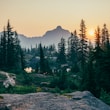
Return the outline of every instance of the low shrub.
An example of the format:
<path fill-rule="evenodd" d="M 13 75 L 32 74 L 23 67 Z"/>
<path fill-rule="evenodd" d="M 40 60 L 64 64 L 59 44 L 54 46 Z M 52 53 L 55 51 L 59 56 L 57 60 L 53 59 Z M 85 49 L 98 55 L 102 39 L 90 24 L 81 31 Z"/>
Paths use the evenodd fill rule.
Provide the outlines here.
<path fill-rule="evenodd" d="M 53 79 L 52 81 L 51 79 L 50 86 L 52 88 L 53 88 L 57 87 L 61 89 L 62 90 L 68 89 L 69 88 L 73 90 L 76 90 L 78 88 L 73 79 L 66 73 L 62 74 L 64 73 L 60 73 L 60 75 L 59 76 L 55 76 Z"/>
<path fill-rule="evenodd" d="M 32 86 L 15 86 L 17 87 L 13 88 L 13 92 L 19 94 L 34 93 L 36 92 L 36 87 Z"/>
<path fill-rule="evenodd" d="M 42 92 L 42 88 L 41 87 L 37 87 L 36 92 Z"/>
<path fill-rule="evenodd" d="M 47 92 L 56 93 L 60 93 L 62 91 L 57 87 L 53 88 L 52 88 Z"/>
<path fill-rule="evenodd" d="M 0 99 L 3 99 L 5 97 L 1 96 L 0 95 Z"/>

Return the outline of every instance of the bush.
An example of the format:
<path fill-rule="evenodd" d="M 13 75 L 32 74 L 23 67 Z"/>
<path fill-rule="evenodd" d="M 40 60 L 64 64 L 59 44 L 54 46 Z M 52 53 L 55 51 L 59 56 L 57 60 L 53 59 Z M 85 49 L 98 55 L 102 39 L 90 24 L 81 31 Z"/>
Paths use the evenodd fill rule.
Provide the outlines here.
<path fill-rule="evenodd" d="M 10 93 L 22 94 L 31 93 L 35 93 L 36 91 L 36 87 L 32 86 L 15 86 L 17 87 L 13 87 L 9 92 Z"/>
<path fill-rule="evenodd" d="M 36 91 L 38 92 L 42 92 L 42 88 L 41 87 L 37 87 Z"/>
<path fill-rule="evenodd" d="M 59 78 L 54 76 L 51 82 L 50 83 L 50 87 L 54 88 L 55 87 L 57 86 L 59 82 Z"/>
<path fill-rule="evenodd" d="M 57 87 L 53 88 L 52 88 L 47 92 L 56 93 L 60 93 L 62 91 Z"/>
<path fill-rule="evenodd" d="M 55 77 L 55 75 L 53 79 L 50 83 L 50 87 L 54 88 L 57 87 L 61 89 L 62 90 L 68 89 L 69 88 L 73 90 L 78 88 L 77 87 L 73 79 L 74 78 L 71 78 L 69 74 L 65 73 L 60 73 L 58 74 L 60 75 Z"/>

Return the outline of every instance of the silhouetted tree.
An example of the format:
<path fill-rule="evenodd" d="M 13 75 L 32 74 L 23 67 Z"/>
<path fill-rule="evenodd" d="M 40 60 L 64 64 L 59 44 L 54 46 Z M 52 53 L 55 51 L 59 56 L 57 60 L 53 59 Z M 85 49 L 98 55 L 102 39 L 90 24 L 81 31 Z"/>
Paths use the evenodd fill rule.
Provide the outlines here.
<path fill-rule="evenodd" d="M 101 35 L 102 41 L 101 45 L 103 50 L 105 49 L 109 49 L 110 46 L 109 41 L 109 35 L 108 30 L 106 26 L 106 24 L 104 24 Z"/>
<path fill-rule="evenodd" d="M 66 56 L 65 49 L 66 51 L 65 46 L 65 39 L 63 38 L 62 37 L 60 43 L 58 43 L 58 55 L 57 60 L 59 64 L 65 64 L 66 62 Z"/>
<path fill-rule="evenodd" d="M 42 47 L 41 42 L 39 46 L 40 54 L 40 71 L 41 73 L 45 73 L 46 72 L 45 63 L 44 53 Z"/>
<path fill-rule="evenodd" d="M 87 74 L 86 70 L 87 66 L 86 68 L 87 65 L 86 65 L 88 54 L 88 47 L 86 33 L 86 28 L 84 20 L 81 20 L 80 29 L 80 35 L 79 33 L 80 38 L 80 42 L 78 50 L 79 59 L 80 63 L 81 67 L 80 65 L 82 79 L 82 84 L 85 85 L 86 75 L 87 77 L 86 73 Z M 82 90 L 84 88 L 86 88 L 82 86 Z"/>
<path fill-rule="evenodd" d="M 109 74 L 110 70 L 110 51 L 109 36 L 108 29 L 106 28 L 106 24 L 104 24 L 104 26 L 102 30 L 102 44 L 101 44 L 103 51 L 104 55 L 103 53 L 102 61 L 101 66 L 102 64 L 101 69 L 101 88 L 102 88 L 108 92 L 110 92 L 110 85 L 109 87 L 110 79 L 110 72 Z"/>
<path fill-rule="evenodd" d="M 94 94 L 95 96 L 96 94 L 96 89 L 97 89 L 95 85 L 96 85 L 95 76 L 94 64 L 94 60 L 93 47 L 92 43 L 89 41 L 89 52 L 87 66 L 87 72 L 86 76 L 87 74 L 86 81 L 85 86 L 86 84 L 85 88 L 86 86 L 86 90 L 87 90 Z"/>
<path fill-rule="evenodd" d="M 21 49 L 20 48 L 20 53 L 21 59 L 20 57 L 21 61 L 21 68 L 23 71 L 26 65 L 25 58 L 25 56 L 24 51 Z"/>
<path fill-rule="evenodd" d="M 7 38 L 5 30 L 5 29 L 4 27 L 3 35 L 1 35 L 0 46 L 0 67 L 2 68 L 6 66 L 7 66 Z"/>
<path fill-rule="evenodd" d="M 78 42 L 79 44 L 78 37 L 76 35 L 76 30 L 73 35 L 73 33 L 71 33 L 71 35 L 68 39 L 68 60 L 71 64 L 72 66 L 76 64 L 77 62 L 77 58 L 78 50 L 77 52 L 78 48 Z"/>
<path fill-rule="evenodd" d="M 6 70 L 15 69 L 21 69 L 21 63 L 20 59 L 21 57 L 20 50 L 21 52 L 20 42 L 18 38 L 17 32 L 12 31 L 12 27 L 11 27 L 8 19 L 7 27 L 8 28 L 4 29 L 3 34 L 1 36 L 1 41 L 0 46 L 1 44 L 0 49 L 1 53 L 0 56 L 1 62 L 0 66 L 1 64 L 1 69 L 8 69 Z"/>
<path fill-rule="evenodd" d="M 95 71 L 95 75 L 96 89 L 96 96 L 99 97 L 100 97 L 101 85 L 101 81 L 102 71 L 103 63 L 102 65 L 103 59 L 103 50 L 101 48 L 101 38 L 100 29 L 98 26 L 97 29 L 95 32 L 96 39 L 95 42 L 94 56 L 94 63 L 95 61 L 94 65 Z"/>

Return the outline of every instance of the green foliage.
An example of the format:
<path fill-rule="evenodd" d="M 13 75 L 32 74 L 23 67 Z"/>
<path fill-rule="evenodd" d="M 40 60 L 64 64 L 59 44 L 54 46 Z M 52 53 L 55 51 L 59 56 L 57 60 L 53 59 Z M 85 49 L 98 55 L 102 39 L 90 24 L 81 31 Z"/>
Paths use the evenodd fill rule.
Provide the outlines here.
<path fill-rule="evenodd" d="M 18 85 L 14 87 L 9 86 L 11 87 L 6 88 L 2 87 L 1 89 L 0 87 L 0 93 L 7 93 L 16 94 L 20 94 L 33 93 L 37 92 L 36 89 L 36 87 L 34 86 L 18 86 Z"/>
<path fill-rule="evenodd" d="M 109 87 L 110 81 L 110 51 L 109 34 L 105 24 L 104 26 L 101 33 L 99 26 L 96 31 L 96 35 L 95 48 L 88 47 L 88 42 L 86 36 L 86 28 L 84 20 L 82 20 L 80 26 L 80 33 L 79 35 L 80 39 L 77 38 L 76 32 L 69 37 L 68 42 L 68 53 L 66 53 L 66 46 L 65 39 L 61 37 L 61 41 L 58 45 L 58 52 L 56 51 L 54 46 L 47 47 L 43 47 L 40 43 L 39 47 L 28 49 L 26 53 L 26 49 L 25 51 L 27 64 L 29 67 L 30 65 L 36 69 L 35 73 L 28 74 L 26 72 L 22 71 L 24 69 L 25 65 L 25 56 L 19 44 L 19 40 L 16 32 L 13 32 L 11 27 L 9 21 L 8 22 L 7 27 L 3 32 L 0 38 L 0 69 L 16 74 L 16 86 L 14 87 L 10 86 L 9 88 L 4 88 L 2 82 L 0 82 L 0 93 L 15 93 L 22 94 L 36 92 L 40 92 L 44 91 L 48 92 L 64 94 L 64 93 L 71 92 L 75 90 L 88 90 L 92 93 L 97 97 L 104 101 L 105 103 L 110 104 L 110 85 Z M 66 73 L 66 68 L 62 68 L 63 64 L 64 64 L 66 63 L 68 64 L 68 68 L 71 68 L 71 73 Z M 37 72 L 38 73 L 40 68 L 40 73 L 52 73 L 52 72 L 51 68 L 55 69 L 55 73 L 46 75 L 40 74 L 36 74 Z M 0 79 L 1 81 L 6 79 L 6 77 L 0 75 Z M 60 69 L 60 72 L 56 71 Z M 75 75 L 77 76 L 75 77 L 71 77 Z M 56 60 L 56 55 L 57 57 L 57 63 Z M 40 56 L 40 60 L 39 62 L 39 58 Z"/>
<path fill-rule="evenodd" d="M 80 72 L 79 71 L 79 68 L 77 63 L 76 63 L 72 66 L 71 71 L 71 72 L 76 73 Z"/>
<path fill-rule="evenodd" d="M 101 89 L 101 92 L 100 99 L 107 104 L 110 105 L 110 94 L 108 93 L 103 89 Z"/>
<path fill-rule="evenodd" d="M 82 18 L 80 25 L 80 32 L 79 36 L 80 34 L 80 38 L 78 52 L 79 66 L 82 80 L 81 85 L 82 83 L 81 89 L 84 90 L 85 90 L 85 84 L 86 80 L 85 82 L 86 78 L 85 78 L 87 75 L 87 68 L 88 54 L 88 43 L 86 33 L 86 27 L 85 22 Z"/>
<path fill-rule="evenodd" d="M 33 78 L 25 72 L 23 72 L 22 75 L 24 79 L 22 82 L 23 84 L 28 85 L 32 84 L 32 82 Z"/>
<path fill-rule="evenodd" d="M 48 92 L 55 93 L 60 93 L 61 91 L 57 86 L 56 87 L 48 90 Z"/>
<path fill-rule="evenodd" d="M 69 93 L 73 92 L 73 90 L 69 88 L 67 88 L 63 90 L 62 90 L 58 87 L 57 86 L 54 88 L 49 88 L 48 91 L 45 92 L 57 93 L 62 94 Z"/>
<path fill-rule="evenodd" d="M 60 90 L 62 91 L 59 93 L 64 95 L 66 93 L 70 93 L 74 91 L 76 91 L 69 88 L 68 88 L 64 90 Z"/>
<path fill-rule="evenodd" d="M 105 26 L 103 30 L 102 28 L 102 34 L 101 34 L 99 26 L 96 31 L 96 45 L 93 51 L 93 61 L 92 59 L 93 67 L 93 72 L 94 70 L 93 74 L 95 82 L 95 90 L 94 94 L 96 97 L 100 97 L 101 89 L 102 88 L 108 92 L 110 92 L 110 85 L 109 87 L 110 79 L 110 73 L 109 75 L 110 69 L 110 54 L 109 52 L 110 50 L 108 42 L 109 42 L 108 37 L 108 33 L 106 28 Z M 102 39 L 102 43 L 101 41 Z"/>
<path fill-rule="evenodd" d="M 59 65 L 67 63 L 66 62 L 66 55 L 65 50 L 66 52 L 65 45 L 65 39 L 63 38 L 62 37 L 60 43 L 58 43 L 58 52 L 57 61 Z"/>
<path fill-rule="evenodd" d="M 38 92 L 42 92 L 42 88 L 41 87 L 37 87 L 36 91 Z"/>
<path fill-rule="evenodd" d="M 24 72 L 26 71 L 17 71 L 16 73 L 15 71 L 16 77 L 16 81 L 17 85 L 31 85 L 33 83 L 33 79 L 32 75 L 29 75 L 31 74 Z"/>
<path fill-rule="evenodd" d="M 74 80 L 70 77 L 70 75 L 65 72 L 60 72 L 62 73 L 58 73 L 56 74 L 60 74 L 55 77 L 54 75 L 54 77 L 50 84 L 50 87 L 54 88 L 57 87 L 62 90 L 70 88 L 71 89 L 77 89 L 77 85 L 76 87 Z"/>
<path fill-rule="evenodd" d="M 6 93 L 7 91 L 5 87 L 4 88 L 3 84 L 0 84 L 0 93 Z"/>
<path fill-rule="evenodd" d="M 76 34 L 76 30 L 74 33 L 74 36 L 72 32 L 71 35 L 68 39 L 68 56 L 67 56 L 69 64 L 72 65 L 73 65 L 78 61 L 77 57 L 78 59 L 77 53 L 78 53 L 77 49 L 78 51 L 78 46 L 79 40 Z"/>
<path fill-rule="evenodd" d="M 13 93 L 13 88 L 14 87 L 10 86 L 7 88 L 5 88 L 2 84 L 0 87 L 0 93 Z"/>
<path fill-rule="evenodd" d="M 13 88 L 13 93 L 22 94 L 31 93 L 35 93 L 36 91 L 36 87 L 32 86 L 15 86 L 17 87 Z"/>
<path fill-rule="evenodd" d="M 55 77 L 57 76 L 53 77 L 52 82 L 51 80 L 50 87 L 52 87 L 53 88 L 57 86 L 59 82 L 59 77 Z"/>
<path fill-rule="evenodd" d="M 12 31 L 12 28 L 9 22 L 9 19 L 7 25 L 6 30 L 5 27 L 3 33 L 0 38 L 1 38 L 0 41 L 0 69 L 7 71 L 12 70 L 10 69 L 15 69 L 15 70 L 19 68 L 20 69 L 22 68 L 21 61 L 21 55 L 20 50 L 21 52 L 20 42 L 18 38 L 17 32 Z"/>
<path fill-rule="evenodd" d="M 45 73 L 46 72 L 45 68 L 46 69 L 45 65 L 46 67 L 45 62 L 44 54 L 41 43 L 39 46 L 40 52 L 40 63 L 39 61 L 40 67 L 40 71 L 41 73 Z"/>
<path fill-rule="evenodd" d="M 0 99 L 4 99 L 4 97 L 2 96 L 0 96 Z"/>

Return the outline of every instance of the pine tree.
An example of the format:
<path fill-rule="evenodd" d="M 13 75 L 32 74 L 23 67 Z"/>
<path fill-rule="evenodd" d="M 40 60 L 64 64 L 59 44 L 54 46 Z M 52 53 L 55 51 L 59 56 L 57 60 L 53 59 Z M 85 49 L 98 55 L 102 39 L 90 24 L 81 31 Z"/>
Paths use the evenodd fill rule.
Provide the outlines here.
<path fill-rule="evenodd" d="M 90 40 L 89 43 L 89 52 L 87 66 L 87 73 L 86 86 L 86 90 L 90 91 L 92 93 L 97 96 L 96 93 L 96 85 L 95 87 L 96 83 L 95 78 L 94 63 L 93 50 L 93 46 Z"/>
<path fill-rule="evenodd" d="M 58 43 L 58 55 L 57 60 L 58 64 L 60 64 L 61 65 L 66 63 L 66 56 L 65 49 L 66 51 L 65 46 L 65 39 L 63 38 L 62 37 L 60 43 Z"/>
<path fill-rule="evenodd" d="M 109 35 L 108 30 L 106 26 L 106 24 L 104 24 L 102 31 L 102 35 L 101 36 L 102 40 L 102 44 L 101 45 L 103 50 L 106 49 L 106 50 L 110 47 L 109 40 Z"/>
<path fill-rule="evenodd" d="M 0 67 L 2 68 L 6 66 L 7 66 L 7 38 L 5 29 L 4 27 L 3 35 L 1 35 L 1 39 L 0 42 L 1 40 L 0 47 Z"/>
<path fill-rule="evenodd" d="M 44 53 L 42 47 L 41 42 L 39 46 L 40 54 L 40 73 L 45 73 L 46 72 L 45 63 Z"/>
<path fill-rule="evenodd" d="M 109 87 L 110 79 L 110 72 L 109 74 L 110 70 L 110 51 L 109 36 L 108 29 L 106 28 L 106 24 L 104 24 L 104 26 L 102 30 L 102 45 L 101 45 L 104 52 L 102 59 L 102 61 L 101 66 L 102 64 L 101 69 L 101 76 L 102 74 L 101 79 L 101 87 L 108 92 L 110 92 L 110 85 Z"/>
<path fill-rule="evenodd" d="M 10 25 L 9 20 L 8 20 L 6 33 L 7 37 L 7 66 L 8 68 L 12 68 L 14 65 L 14 59 L 13 61 L 14 55 L 14 46 L 13 42 L 14 38 L 13 40 L 13 35 L 14 33 L 12 31 L 12 27 Z"/>
<path fill-rule="evenodd" d="M 13 54 L 14 58 L 13 57 L 14 61 L 15 67 L 21 69 L 23 65 L 22 64 L 21 60 L 20 60 L 22 56 L 21 52 L 22 50 L 20 45 L 20 41 L 19 41 L 17 32 L 15 30 L 14 35 L 13 43 L 14 47 L 14 54 L 13 52 L 14 56 Z"/>
<path fill-rule="evenodd" d="M 25 64 L 25 55 L 23 50 L 20 46 L 20 60 L 21 64 L 21 68 L 23 71 L 26 65 Z"/>
<path fill-rule="evenodd" d="M 1 34 L 0 49 L 1 52 L 0 57 L 1 61 L 0 65 L 1 69 L 9 70 L 14 69 L 19 69 L 23 68 L 21 66 L 21 62 L 20 60 L 21 56 L 20 52 L 21 50 L 20 43 L 18 37 L 17 32 L 12 31 L 12 28 L 9 22 L 9 19 L 8 21 L 6 30 L 5 28 L 2 35 Z"/>
<path fill-rule="evenodd" d="M 86 28 L 84 20 L 81 20 L 80 29 L 80 35 L 79 33 L 80 37 L 80 41 L 78 42 L 80 42 L 78 50 L 79 59 L 80 63 L 81 67 L 80 65 L 82 80 L 82 84 L 83 84 L 82 89 L 86 87 L 83 87 L 84 86 L 86 82 L 85 83 L 86 79 L 86 75 L 87 77 L 86 72 L 87 74 L 86 70 L 87 66 L 86 68 L 87 65 L 86 65 L 88 54 L 88 47 L 86 33 Z"/>
<path fill-rule="evenodd" d="M 77 53 L 78 47 L 78 42 L 79 44 L 78 38 L 76 34 L 76 30 L 73 35 L 73 33 L 71 33 L 71 35 L 68 39 L 68 59 L 71 64 L 71 65 L 75 65 L 77 61 L 77 55 L 78 51 Z"/>
<path fill-rule="evenodd" d="M 94 60 L 95 64 L 94 62 L 95 75 L 96 89 L 96 97 L 100 97 L 101 85 L 102 72 L 103 62 L 103 50 L 101 48 L 101 38 L 100 29 L 98 26 L 97 29 L 95 32 L 96 38 L 95 43 L 95 47 L 93 55 L 94 53 Z"/>
<path fill-rule="evenodd" d="M 84 70 L 84 68 L 85 62 L 86 64 L 88 49 L 87 51 L 88 47 L 86 33 L 86 28 L 84 20 L 81 20 L 80 29 L 80 35 L 79 33 L 80 37 L 80 44 L 78 45 L 80 45 L 78 50 L 80 55 L 79 57 L 80 59 L 82 70 Z"/>
<path fill-rule="evenodd" d="M 94 65 L 95 75 L 96 73 L 94 80 L 95 78 L 96 85 L 95 83 L 96 87 L 95 94 L 97 97 L 100 97 L 101 88 L 102 88 L 108 92 L 110 92 L 110 85 L 109 87 L 110 79 L 110 66 L 109 68 L 110 64 L 110 52 L 109 41 L 109 37 L 108 28 L 107 30 L 105 23 L 104 26 L 101 32 L 100 33 L 100 28 L 98 27 L 96 31 L 96 40 L 94 52 Z"/>

